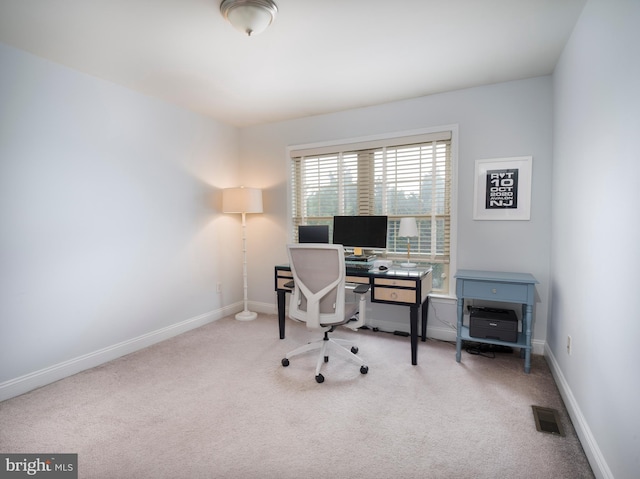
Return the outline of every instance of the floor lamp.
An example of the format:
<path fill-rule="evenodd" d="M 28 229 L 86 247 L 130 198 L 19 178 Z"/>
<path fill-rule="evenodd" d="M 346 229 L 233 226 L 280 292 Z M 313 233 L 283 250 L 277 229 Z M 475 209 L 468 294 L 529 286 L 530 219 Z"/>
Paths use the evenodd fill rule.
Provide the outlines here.
<path fill-rule="evenodd" d="M 412 217 L 408 218 L 401 218 L 398 233 L 398 237 L 402 237 L 407 238 L 407 262 L 401 264 L 402 267 L 407 268 L 412 268 L 416 267 L 416 263 L 410 262 L 410 238 L 419 236 L 416 219 Z"/>
<path fill-rule="evenodd" d="M 242 213 L 243 266 L 244 310 L 235 316 L 236 319 L 246 321 L 256 319 L 257 313 L 248 310 L 247 262 L 246 249 L 246 213 L 263 213 L 262 196 L 262 190 L 254 188 L 237 187 L 239 188 L 228 188 L 223 190 L 223 213 Z"/>

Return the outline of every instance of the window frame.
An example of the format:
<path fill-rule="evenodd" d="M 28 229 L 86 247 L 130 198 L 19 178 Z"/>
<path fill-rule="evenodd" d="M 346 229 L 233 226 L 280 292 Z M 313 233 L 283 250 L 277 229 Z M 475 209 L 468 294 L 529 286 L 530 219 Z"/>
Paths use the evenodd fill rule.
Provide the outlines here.
<path fill-rule="evenodd" d="M 457 235 L 457 177 L 458 125 L 447 125 L 445 126 L 370 136 L 353 138 L 309 144 L 292 145 L 287 148 L 288 193 L 287 210 L 288 231 L 289 241 L 295 241 L 296 234 L 293 213 L 293 201 L 296 194 L 294 190 L 296 182 L 293 177 L 294 168 L 292 166 L 294 158 L 304 156 L 314 156 L 325 153 L 335 153 L 339 151 L 357 151 L 375 148 L 382 146 L 391 147 L 433 141 L 433 139 L 441 139 L 441 135 L 448 133 L 450 142 L 449 153 L 450 168 L 449 227 L 449 261 L 433 261 L 432 256 L 418 255 L 412 252 L 412 261 L 424 264 L 443 264 L 442 275 L 442 288 L 433 290 L 434 296 L 454 297 L 455 291 L 453 275 L 456 267 Z M 412 214 L 406 215 L 388 214 L 390 226 L 404 216 L 414 217 L 418 220 L 422 217 L 431 218 L 431 214 L 427 215 Z M 388 259 L 399 260 L 406 259 L 405 250 L 385 253 Z M 318 222 L 307 221 L 303 224 L 318 224 Z M 371 209 L 368 214 L 378 214 Z M 307 217 L 307 219 L 320 219 L 317 217 Z"/>

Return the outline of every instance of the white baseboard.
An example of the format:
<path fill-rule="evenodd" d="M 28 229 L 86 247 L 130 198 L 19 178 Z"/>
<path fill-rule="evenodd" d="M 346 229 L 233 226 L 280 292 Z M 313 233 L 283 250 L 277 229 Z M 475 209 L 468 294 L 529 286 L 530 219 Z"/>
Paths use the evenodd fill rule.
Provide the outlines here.
<path fill-rule="evenodd" d="M 429 326 L 428 322 L 427 329 L 427 337 L 433 339 L 450 342 L 456 342 L 456 331 L 443 325 L 444 326 Z M 372 328 L 376 327 L 383 331 L 387 331 L 392 332 L 396 330 L 407 332 L 409 332 L 409 324 L 403 324 L 400 325 L 396 322 L 376 320 L 367 321 L 367 326 Z M 541 340 L 532 340 L 532 354 L 543 355 L 545 350 L 545 346 L 546 342 Z M 421 329 L 419 329 L 418 334 L 421 334 Z M 420 323 L 418 328 L 421 328 Z"/>
<path fill-rule="evenodd" d="M 147 347 L 237 312 L 242 309 L 242 305 L 238 303 L 188 319 L 183 321 L 122 342 L 48 367 L 4 382 L 0 384 L 0 401 L 14 397 L 80 372 L 97 366 L 125 355 Z"/>
<path fill-rule="evenodd" d="M 256 312 L 260 313 L 273 315 L 278 313 L 277 309 L 277 305 L 273 303 L 269 303 L 250 301 L 249 304 L 249 309 Z"/>
<path fill-rule="evenodd" d="M 595 476 L 599 479 L 615 479 L 606 462 L 583 414 L 562 372 L 556 359 L 548 345 L 545 345 L 545 356 L 549 365 L 553 376 L 560 392 L 573 424 Z"/>
<path fill-rule="evenodd" d="M 427 337 L 441 341 L 456 342 L 456 331 L 450 328 L 443 326 L 431 326 L 427 325 Z"/>

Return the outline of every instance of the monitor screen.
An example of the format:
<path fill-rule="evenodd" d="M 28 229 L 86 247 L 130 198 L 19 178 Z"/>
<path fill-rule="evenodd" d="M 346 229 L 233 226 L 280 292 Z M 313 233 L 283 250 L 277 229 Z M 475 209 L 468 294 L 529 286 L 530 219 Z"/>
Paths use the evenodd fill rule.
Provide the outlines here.
<path fill-rule="evenodd" d="M 341 244 L 346 248 L 386 249 L 387 231 L 387 216 L 334 216 L 333 239 L 333 244 Z"/>
<path fill-rule="evenodd" d="M 329 243 L 329 225 L 300 225 L 298 228 L 298 243 Z"/>

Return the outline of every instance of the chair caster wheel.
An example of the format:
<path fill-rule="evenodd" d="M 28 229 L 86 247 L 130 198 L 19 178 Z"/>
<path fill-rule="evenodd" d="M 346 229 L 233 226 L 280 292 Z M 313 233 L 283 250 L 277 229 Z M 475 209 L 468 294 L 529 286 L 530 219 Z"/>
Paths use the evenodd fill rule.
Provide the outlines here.
<path fill-rule="evenodd" d="M 354 346 L 351 348 L 351 352 L 354 354 L 357 354 L 359 350 L 358 347 Z"/>
<path fill-rule="evenodd" d="M 289 366 L 289 364 L 290 364 L 288 359 L 287 358 L 283 358 L 281 362 L 282 366 L 285 367 Z"/>
<path fill-rule="evenodd" d="M 321 383 L 324 382 L 324 376 L 322 374 L 318 374 L 315 378 L 317 383 Z"/>
<path fill-rule="evenodd" d="M 324 361 L 326 364 L 329 360 L 329 356 L 324 356 Z"/>
<path fill-rule="evenodd" d="M 361 374 L 367 374 L 368 372 L 368 366 L 361 366 L 360 370 Z"/>

